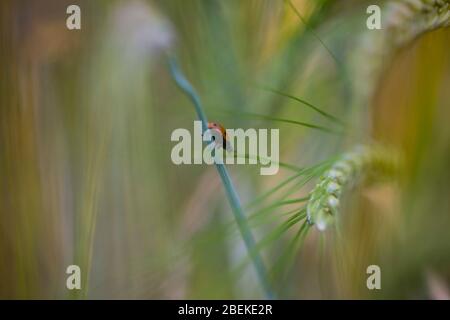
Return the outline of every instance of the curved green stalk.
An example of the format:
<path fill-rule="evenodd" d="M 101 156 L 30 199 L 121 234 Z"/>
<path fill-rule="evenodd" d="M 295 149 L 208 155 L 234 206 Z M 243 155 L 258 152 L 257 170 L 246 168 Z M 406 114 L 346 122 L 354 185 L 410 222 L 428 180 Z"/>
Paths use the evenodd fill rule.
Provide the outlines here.
<path fill-rule="evenodd" d="M 268 279 L 267 272 L 262 259 L 256 246 L 256 243 L 249 227 L 241 205 L 239 197 L 234 187 L 228 172 L 224 164 L 219 164 L 215 163 L 216 167 L 223 183 L 231 208 L 250 257 L 252 261 L 258 276 L 258 278 L 266 294 L 267 298 L 271 299 L 274 297 L 271 290 Z M 206 131 L 207 127 L 207 119 L 202 107 L 200 99 L 192 86 L 179 69 L 175 57 L 169 57 L 168 59 L 170 71 L 173 78 L 182 91 L 188 96 L 193 103 L 200 121 L 201 119 L 203 131 Z"/>

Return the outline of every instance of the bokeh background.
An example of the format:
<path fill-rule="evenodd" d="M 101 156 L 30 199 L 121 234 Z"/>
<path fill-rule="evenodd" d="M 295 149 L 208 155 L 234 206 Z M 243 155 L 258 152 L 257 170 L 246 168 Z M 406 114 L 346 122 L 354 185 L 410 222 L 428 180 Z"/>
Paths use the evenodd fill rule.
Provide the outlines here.
<path fill-rule="evenodd" d="M 377 3 L 383 6 L 390 1 L 322 0 L 293 0 L 292 5 L 280 0 L 215 0 L 115 1 L 8 0 L 0 2 L 0 299 L 41 299 L 264 298 L 235 224 L 215 167 L 202 165 L 178 166 L 171 163 L 171 132 L 178 127 L 192 129 L 195 112 L 189 101 L 176 87 L 167 70 L 165 52 L 177 53 L 180 65 L 201 96 L 208 117 L 230 128 L 280 128 L 280 161 L 295 167 L 314 166 L 359 143 L 380 142 L 402 152 L 405 164 L 400 179 L 352 190 L 343 216 L 340 235 L 331 231 L 323 236 L 313 229 L 300 247 L 288 252 L 289 259 L 277 265 L 278 253 L 288 247 L 293 234 L 291 229 L 278 233 L 260 250 L 269 269 L 278 266 L 271 281 L 280 298 L 355 298 L 448 299 L 450 279 L 450 29 L 444 28 L 420 35 L 402 47 L 386 60 L 380 78 L 361 78 L 360 71 L 380 62 L 363 50 L 377 31 L 366 30 L 367 5 Z M 271 207 L 284 191 L 275 187 L 293 174 L 285 167 L 275 176 L 259 176 L 259 165 L 229 167 L 243 204 L 253 203 L 270 209 L 250 226 L 259 241 L 283 222 L 288 208 Z M 331 127 L 335 125 L 298 102 L 265 89 L 272 88 L 301 98 L 346 121 L 346 133 L 326 132 L 284 122 L 283 118 Z M 382 290 L 369 291 L 366 286 L 366 268 L 373 263 L 382 269 Z M 66 290 L 66 268 L 73 263 L 82 269 L 82 290 Z M 66 7 L 72 3 L 81 6 L 81 30 L 66 29 Z M 314 177 L 289 191 L 292 196 L 306 196 L 316 182 Z M 368 99 L 361 99 L 366 85 L 373 91 Z M 269 191 L 269 197 L 258 198 Z"/>

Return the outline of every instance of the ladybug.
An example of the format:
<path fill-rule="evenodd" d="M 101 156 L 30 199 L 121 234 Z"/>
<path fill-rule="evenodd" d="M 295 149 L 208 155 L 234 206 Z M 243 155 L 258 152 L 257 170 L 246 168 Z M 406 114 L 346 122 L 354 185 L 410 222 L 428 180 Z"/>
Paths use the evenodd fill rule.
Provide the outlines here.
<path fill-rule="evenodd" d="M 213 122 L 208 122 L 207 129 L 219 134 L 222 138 L 222 143 L 218 142 L 216 142 L 217 145 L 222 147 L 225 151 L 232 152 L 233 150 L 232 146 L 227 136 L 226 129 L 221 125 L 217 123 Z M 213 133 L 212 138 L 215 141 L 215 137 Z"/>

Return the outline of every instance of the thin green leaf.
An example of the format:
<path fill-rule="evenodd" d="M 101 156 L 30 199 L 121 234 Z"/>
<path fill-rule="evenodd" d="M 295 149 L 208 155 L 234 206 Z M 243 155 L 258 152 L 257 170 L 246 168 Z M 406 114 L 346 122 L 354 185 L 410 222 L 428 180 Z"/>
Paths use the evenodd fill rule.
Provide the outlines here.
<path fill-rule="evenodd" d="M 298 125 L 309 128 L 322 131 L 323 132 L 335 134 L 342 134 L 342 130 L 338 130 L 318 125 L 305 122 L 288 119 L 281 118 L 269 116 L 270 115 L 263 115 L 255 113 L 252 113 L 244 112 L 242 113 L 238 113 L 237 115 L 241 117 L 250 117 L 273 121 Z"/>
<path fill-rule="evenodd" d="M 312 29 L 304 18 L 290 0 L 285 0 L 285 1 L 292 9 L 305 26 L 322 45 L 337 64 L 339 65 L 340 63 L 336 56 L 333 53 L 328 47 L 317 34 L 314 29 Z"/>

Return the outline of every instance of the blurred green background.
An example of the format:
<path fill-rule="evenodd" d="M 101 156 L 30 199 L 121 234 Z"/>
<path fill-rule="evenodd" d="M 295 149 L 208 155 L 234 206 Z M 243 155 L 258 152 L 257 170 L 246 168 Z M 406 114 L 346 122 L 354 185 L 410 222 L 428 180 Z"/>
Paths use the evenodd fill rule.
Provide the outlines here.
<path fill-rule="evenodd" d="M 428 299 L 449 298 L 450 270 L 450 53 L 450 29 L 446 28 L 427 33 L 398 50 L 386 65 L 370 99 L 362 104 L 359 96 L 366 81 L 358 82 L 355 73 L 376 62 L 369 56 L 359 55 L 363 41 L 373 36 L 366 28 L 366 7 L 374 2 L 384 6 L 386 1 L 326 0 L 292 0 L 301 17 L 282 0 L 217 0 L 115 1 L 7 0 L 0 3 L 0 298 L 12 299 L 197 298 L 263 298 L 234 221 L 215 168 L 205 165 L 177 166 L 171 163 L 171 132 L 177 128 L 191 129 L 196 115 L 188 100 L 175 85 L 167 70 L 165 51 L 177 52 L 182 68 L 199 93 L 209 118 L 231 128 L 280 128 L 280 161 L 297 167 L 314 166 L 358 143 L 381 142 L 402 151 L 406 163 L 399 181 L 354 189 L 349 197 L 340 234 L 310 232 L 301 248 L 288 253 L 291 259 L 270 279 L 280 298 L 376 298 Z M 282 197 L 276 186 L 293 174 L 283 167 L 276 176 L 259 176 L 259 165 L 230 166 L 230 172 L 245 206 L 256 199 L 259 207 L 269 206 Z M 346 121 L 346 133 L 329 133 L 280 121 L 285 118 L 332 127 L 324 118 L 294 100 L 264 89 L 268 87 L 295 95 Z M 258 241 L 284 221 L 283 209 L 275 207 L 251 226 Z M 294 233 L 286 229 L 261 250 L 270 271 Z M 366 268 L 373 263 L 382 269 L 382 290 L 369 291 L 366 286 Z M 82 290 L 66 290 L 66 268 L 73 263 L 82 269 Z M 66 29 L 66 7 L 72 3 L 81 6 L 81 30 Z M 315 183 L 314 177 L 302 187 L 292 189 L 291 195 L 305 196 Z M 261 200 L 257 197 L 272 189 L 274 194 Z"/>

